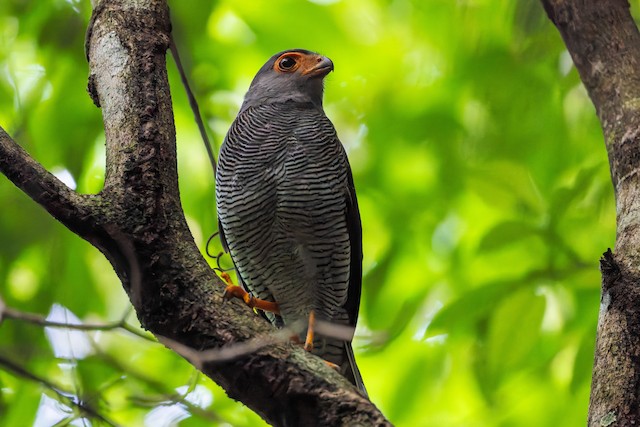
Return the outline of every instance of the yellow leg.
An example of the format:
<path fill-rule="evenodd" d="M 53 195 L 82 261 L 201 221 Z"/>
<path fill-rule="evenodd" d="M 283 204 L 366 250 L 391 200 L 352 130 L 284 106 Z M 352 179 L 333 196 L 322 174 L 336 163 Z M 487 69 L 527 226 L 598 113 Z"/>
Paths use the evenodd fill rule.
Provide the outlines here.
<path fill-rule="evenodd" d="M 311 352 L 313 349 L 314 332 L 315 322 L 315 313 L 312 309 L 309 315 L 309 317 L 307 333 L 305 342 L 304 347 L 305 350 Z"/>
<path fill-rule="evenodd" d="M 252 296 L 241 287 L 232 284 L 230 277 L 227 273 L 223 272 L 221 275 L 222 279 L 228 284 L 223 294 L 223 298 L 226 300 L 233 298 L 237 298 L 243 300 L 250 308 L 254 308 L 273 313 L 280 315 L 280 311 L 277 303 L 259 299 Z"/>
<path fill-rule="evenodd" d="M 309 315 L 309 319 L 307 332 L 305 341 L 304 345 L 304 349 L 310 353 L 313 349 L 314 334 L 315 324 L 315 312 L 312 310 Z M 331 368 L 337 370 L 341 369 L 339 366 L 333 363 L 326 360 L 322 360 Z"/>

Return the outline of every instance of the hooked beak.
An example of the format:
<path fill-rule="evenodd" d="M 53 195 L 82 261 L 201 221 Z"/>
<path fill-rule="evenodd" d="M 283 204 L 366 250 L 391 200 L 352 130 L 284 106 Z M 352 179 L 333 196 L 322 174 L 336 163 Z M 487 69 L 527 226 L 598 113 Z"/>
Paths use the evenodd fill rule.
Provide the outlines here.
<path fill-rule="evenodd" d="M 317 61 L 313 66 L 303 71 L 301 75 L 307 75 L 311 77 L 324 77 L 332 71 L 334 70 L 334 66 L 332 61 L 328 58 L 323 56 L 318 56 Z"/>

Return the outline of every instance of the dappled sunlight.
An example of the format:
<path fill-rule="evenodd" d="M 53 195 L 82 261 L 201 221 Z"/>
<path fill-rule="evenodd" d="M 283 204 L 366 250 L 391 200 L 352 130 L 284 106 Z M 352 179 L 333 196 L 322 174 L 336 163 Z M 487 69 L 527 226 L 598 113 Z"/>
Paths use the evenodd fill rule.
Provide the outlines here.
<path fill-rule="evenodd" d="M 191 413 L 185 405 L 181 403 L 171 402 L 167 402 L 157 406 L 153 409 L 145 416 L 144 425 L 148 427 L 170 427 L 176 425 L 181 421 L 190 417 Z M 176 392 L 181 395 L 184 395 L 184 400 L 192 404 L 205 409 L 211 405 L 213 401 L 212 393 L 205 386 L 197 385 L 193 390 L 189 390 L 188 386 L 177 387 Z"/>
<path fill-rule="evenodd" d="M 77 186 L 76 182 L 73 176 L 69 170 L 61 167 L 55 167 L 51 169 L 51 173 L 71 189 L 75 190 Z"/>
<path fill-rule="evenodd" d="M 56 358 L 71 360 L 83 359 L 92 353 L 91 344 L 90 340 L 86 332 L 78 330 L 63 329 L 50 327 L 45 327 L 45 333 Z M 79 318 L 66 308 L 58 304 L 54 304 L 51 308 L 47 317 L 47 321 L 78 325 L 82 323 Z"/>
<path fill-rule="evenodd" d="M 68 406 L 63 404 L 59 401 L 44 394 L 42 394 L 39 406 L 33 423 L 33 427 L 49 427 L 54 425 L 58 425 L 72 417 L 74 413 L 72 409 Z M 93 425 L 87 418 L 77 418 L 74 420 L 70 421 L 68 425 L 85 427 Z"/>
<path fill-rule="evenodd" d="M 506 426 L 585 426 L 599 302 L 599 256 L 614 243 L 616 212 L 603 138 L 593 107 L 559 35 L 537 2 L 378 0 L 222 1 L 214 2 L 171 2 L 174 34 L 216 153 L 258 68 L 274 53 L 289 48 L 309 48 L 331 58 L 336 68 L 325 80 L 324 107 L 347 151 L 353 173 L 363 225 L 363 292 L 354 350 L 372 401 L 398 426 Z M 81 397 L 117 425 L 200 425 L 252 427 L 266 424 L 256 415 L 164 346 L 126 330 L 91 332 L 30 325 L 6 319 L 0 323 L 0 349 L 27 370 L 64 387 L 65 396 L 58 396 L 43 384 L 0 370 L 2 410 L 15 425 L 98 425 L 73 406 Z M 0 124 L 35 158 L 71 188 L 92 195 L 101 192 L 105 174 L 105 141 L 101 112 L 86 94 L 88 67 L 82 50 L 91 3 L 72 0 L 53 2 L 0 1 Z M 110 262 L 99 251 L 64 228 L 0 176 L 2 215 L 0 222 L 0 296 L 7 306 L 45 316 L 48 320 L 76 324 L 127 321 L 135 330 L 142 331 Z M 193 236 L 204 257 L 207 238 L 217 231 L 213 173 L 173 62 L 167 58 L 176 126 L 180 199 Z M 208 248 L 214 256 L 223 249 L 215 237 Z M 233 266 L 228 254 L 219 259 L 224 269 Z"/>

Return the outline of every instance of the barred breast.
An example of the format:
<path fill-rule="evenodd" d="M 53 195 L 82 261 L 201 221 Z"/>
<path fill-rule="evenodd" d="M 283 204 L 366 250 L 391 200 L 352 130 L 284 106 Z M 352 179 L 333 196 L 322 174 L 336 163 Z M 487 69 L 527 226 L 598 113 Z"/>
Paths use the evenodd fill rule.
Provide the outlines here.
<path fill-rule="evenodd" d="M 216 200 L 219 218 L 228 247 L 238 273 L 247 289 L 258 298 L 278 302 L 284 325 L 298 319 L 306 319 L 313 308 L 318 318 L 349 325 L 349 317 L 345 307 L 348 293 L 351 255 L 351 247 L 346 215 L 348 197 L 349 169 L 345 153 L 332 124 L 321 110 L 303 105 L 293 108 L 283 104 L 269 104 L 245 110 L 235 119 L 221 149 L 217 174 Z M 343 343 L 335 340 L 322 340 L 316 353 L 337 364 L 343 361 Z M 270 314 L 269 319 L 276 324 L 281 320 Z"/>

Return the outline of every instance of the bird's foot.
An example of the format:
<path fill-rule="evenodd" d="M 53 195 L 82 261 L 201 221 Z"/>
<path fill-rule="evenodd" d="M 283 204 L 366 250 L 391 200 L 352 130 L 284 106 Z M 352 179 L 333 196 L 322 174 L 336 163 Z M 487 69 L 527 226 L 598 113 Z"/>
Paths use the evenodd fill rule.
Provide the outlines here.
<path fill-rule="evenodd" d="M 223 298 L 225 301 L 234 298 L 243 300 L 247 306 L 267 312 L 275 313 L 279 315 L 280 311 L 277 303 L 256 298 L 239 286 L 228 284 L 223 294 Z"/>
<path fill-rule="evenodd" d="M 227 272 L 223 271 L 221 271 L 219 275 L 227 285 L 228 286 L 233 286 L 233 283 L 230 276 Z"/>

